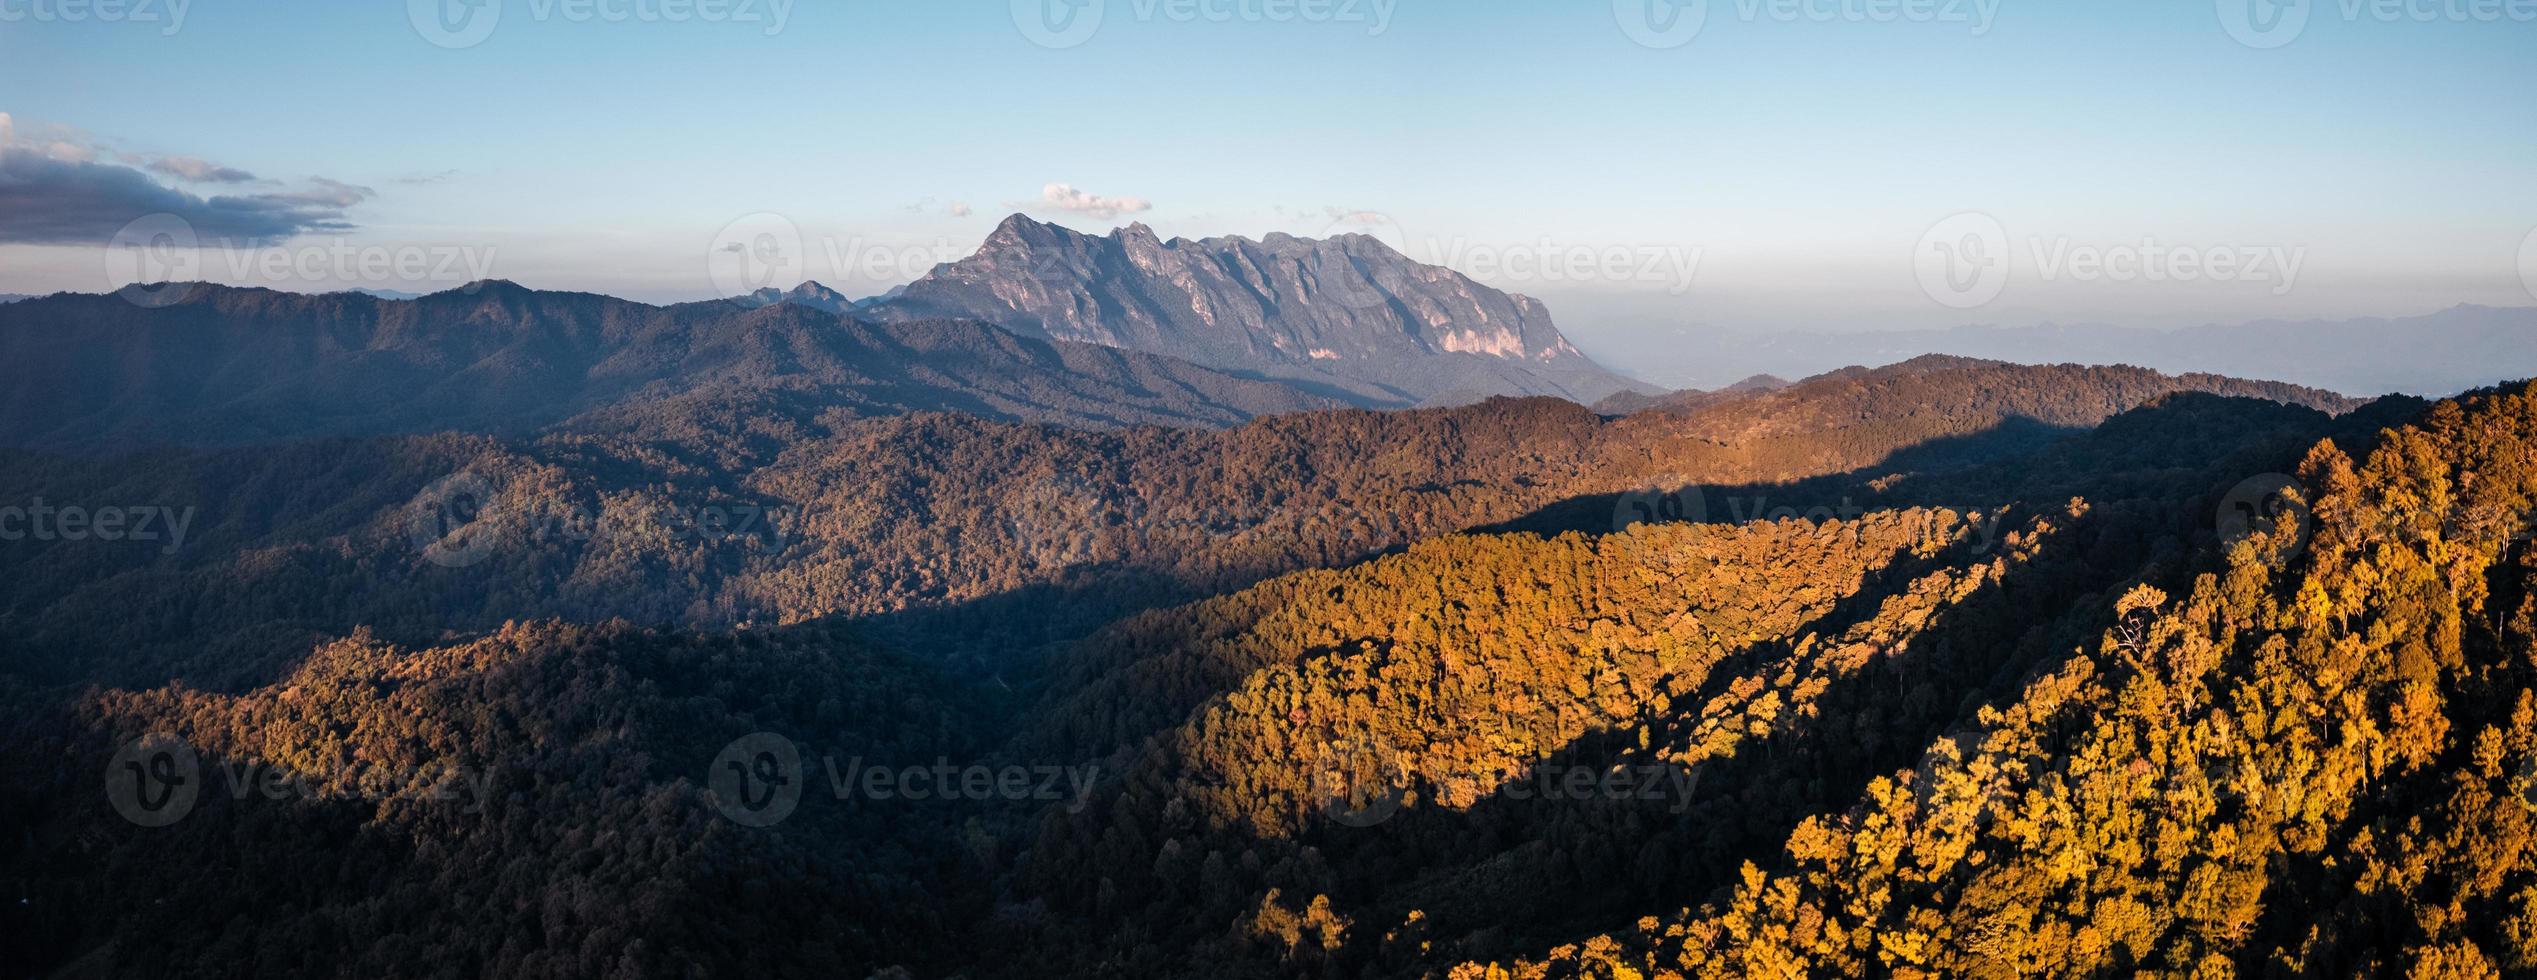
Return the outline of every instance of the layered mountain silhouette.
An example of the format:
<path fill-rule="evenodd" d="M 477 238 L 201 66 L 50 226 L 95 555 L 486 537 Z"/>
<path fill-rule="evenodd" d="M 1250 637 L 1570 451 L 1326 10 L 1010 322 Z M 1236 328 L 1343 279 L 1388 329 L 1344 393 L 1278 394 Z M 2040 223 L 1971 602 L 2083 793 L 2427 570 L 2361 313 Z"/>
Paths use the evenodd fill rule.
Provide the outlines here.
<path fill-rule="evenodd" d="M 837 291 L 818 282 L 807 281 L 790 290 L 779 290 L 771 287 L 755 290 L 742 304 L 760 306 L 789 303 L 838 314 L 852 313 L 858 305 L 856 301 Z"/>
<path fill-rule="evenodd" d="M 1370 407 L 1462 403 L 1493 395 L 1554 395 L 1588 403 L 1625 391 L 1653 389 L 1604 369 L 1570 345 L 1540 301 L 1491 289 L 1449 269 L 1417 263 L 1374 237 L 1348 234 L 1317 240 L 1272 233 L 1259 241 L 1238 237 L 1164 240 L 1140 223 L 1100 236 L 1089 235 L 1015 214 L 1004 221 L 973 256 L 942 266 L 868 308 L 883 319 L 972 318 L 1028 335 L 1159 353 L 1234 372 L 1293 381 Z"/>
<path fill-rule="evenodd" d="M 1497 395 L 1551 395 L 1583 402 L 1656 392 L 1597 366 L 1565 340 L 1540 302 L 1490 289 L 1449 270 L 1418 264 L 1370 237 L 1160 240 L 1141 224 L 1098 238 L 1014 215 L 971 257 L 863 304 L 816 282 L 728 301 L 655 306 L 593 294 L 536 291 L 498 280 L 419 297 L 369 291 L 312 295 L 194 283 L 166 303 L 69 293 L 8 303 L 0 311 L 0 446 L 106 452 L 156 445 L 216 446 L 310 437 L 452 430 L 518 435 L 576 419 L 619 432 L 670 402 L 723 406 L 722 415 L 778 410 L 798 418 L 836 409 L 859 415 L 938 410 L 1075 425 L 1226 424 L 1261 415 L 1351 404 L 1366 407 L 1464 404 Z"/>
<path fill-rule="evenodd" d="M 1583 363 L 1528 302 L 1422 274 L 1357 241 L 1169 243 L 1012 224 L 971 269 L 983 300 L 1064 314 L 1011 329 L 922 301 L 957 277 L 862 305 L 814 283 L 728 302 L 659 306 L 489 282 L 413 299 L 191 286 L 163 306 L 68 294 L 0 306 L 0 892 L 0 971 L 35 976 L 631 976 L 1563 978 L 1696 976 L 2531 975 L 2537 959 L 2537 385 L 2424 401 L 2125 366 L 2019 365 L 1942 354 L 1666 395 L 1585 389 L 1412 410 L 1345 407 L 1414 397 L 1376 372 L 1530 385 Z M 1016 279 L 999 261 L 1050 256 L 1129 268 Z"/>
<path fill-rule="evenodd" d="M 2537 374 L 2537 309 L 2462 305 L 2423 316 L 2334 320 L 2268 320 L 2164 330 L 2096 324 L 2024 326 L 1969 326 L 1938 330 L 1819 334 L 1689 329 L 1671 345 L 1648 344 L 1646 369 L 1697 387 L 1707 387 L 1759 372 L 1803 377 L 1849 364 L 1877 365 L 1935 353 L 2030 363 L 2134 364 L 2172 373 L 2201 372 L 2274 379 L 2361 395 L 2399 393 L 2436 397 Z"/>
<path fill-rule="evenodd" d="M 585 415 L 611 427 L 670 403 L 804 416 L 832 411 L 861 415 L 952 409 L 988 417 L 1083 425 L 1172 424 L 1221 425 L 1264 414 L 1332 406 L 1334 400 L 1164 357 L 1093 344 L 1027 338 L 977 323 L 911 319 L 882 325 L 792 302 L 751 309 L 722 301 L 659 307 L 593 294 L 536 291 L 492 280 L 407 301 L 350 293 L 310 295 L 197 283 L 176 302 L 149 309 L 114 295 L 63 294 L 0 306 L 0 445 L 96 452 L 164 444 L 210 446 L 321 436 L 450 430 L 519 435 Z"/>

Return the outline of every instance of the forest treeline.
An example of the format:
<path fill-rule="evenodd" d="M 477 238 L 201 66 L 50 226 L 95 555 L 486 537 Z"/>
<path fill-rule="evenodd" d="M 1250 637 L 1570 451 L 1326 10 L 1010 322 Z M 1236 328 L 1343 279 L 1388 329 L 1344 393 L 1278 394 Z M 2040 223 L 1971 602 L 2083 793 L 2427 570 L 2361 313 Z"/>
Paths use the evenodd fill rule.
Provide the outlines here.
<path fill-rule="evenodd" d="M 2341 418 L 2186 396 L 2116 420 L 2021 461 L 1927 476 L 1827 479 L 1767 488 L 1796 511 L 1848 498 L 1877 508 L 1847 520 L 1784 519 L 1736 525 L 1643 524 L 1609 535 L 1451 537 L 1346 570 L 1289 575 L 1232 596 L 1125 620 L 1075 648 L 1019 751 L 1102 756 L 1125 776 L 1095 804 L 1096 821 L 1049 816 L 1010 892 L 1033 911 L 1029 927 L 996 936 L 1016 950 L 1079 950 L 1072 972 L 1148 975 L 1422 975 L 1470 958 L 1515 960 L 1671 903 L 1733 887 L 1754 855 L 1776 852 L 1807 821 L 1842 808 L 1964 738 L 1962 726 L 2016 697 L 2033 674 L 2118 621 L 2112 599 L 2144 577 L 2170 578 L 2228 545 L 2214 523 L 2235 488 L 2322 445 L 2371 443 L 2376 412 Z M 1576 773 L 1632 777 L 1633 792 L 1544 793 Z M 2001 501 L 1988 510 L 1882 508 L 1901 500 Z"/>
<path fill-rule="evenodd" d="M 1613 494 L 1650 486 L 1747 486 L 1816 477 L 1928 477 L 2037 451 L 2073 432 L 2182 392 L 2278 400 L 2304 424 L 2356 405 L 2333 395 L 2285 386 L 2115 368 L 2035 367 L 1929 358 L 1886 369 L 1826 377 L 1699 413 L 1602 418 L 1568 401 L 1501 399 L 1457 409 L 1280 414 L 1224 430 L 1160 427 L 1084 430 L 937 413 L 868 418 L 835 409 L 810 422 L 777 411 L 719 417 L 679 400 L 614 409 L 606 426 L 571 425 L 532 441 L 459 434 L 323 440 L 233 451 L 163 451 L 105 462 L 17 452 L 0 469 L 0 501 L 177 509 L 190 517 L 187 541 L 18 540 L 1 550 L 0 673 L 26 671 L 38 682 L 189 680 L 220 687 L 268 679 L 315 644 L 361 627 L 410 645 L 540 617 L 713 629 L 851 617 L 934 656 L 997 667 L 1131 612 L 1204 598 L 1298 569 L 1333 567 L 1441 534 L 1530 520 L 1534 529 L 1610 530 Z M 2242 435 L 2224 428 L 2166 453 L 2186 460 Z M 2237 402 L 2229 411 L 2284 424 L 2267 403 Z"/>
<path fill-rule="evenodd" d="M 2101 605 L 2116 619 L 2090 643 L 2058 655 L 2012 697 L 1963 717 L 1919 769 L 1878 776 L 1853 804 L 1804 819 L 1775 852 L 1750 856 L 1730 891 L 1531 958 L 1456 967 L 1455 977 L 1858 974 L 1935 975 L 2233 974 L 2488 976 L 2537 970 L 2537 609 L 2530 514 L 2537 487 L 2537 391 L 2525 386 L 2442 403 L 2358 456 L 2321 442 L 2301 466 L 2306 504 L 2165 587 L 2142 580 Z"/>
<path fill-rule="evenodd" d="M 8 496 L 197 507 L 188 545 L 25 540 L 1 549 L 0 892 L 0 963 L 28 975 L 1529 977 L 1638 975 L 2520 972 L 2537 925 L 2526 791 L 2537 753 L 2528 524 L 2537 471 L 2537 393 L 2523 386 L 2441 402 L 2353 402 L 2250 382 L 1932 360 L 1612 418 L 1549 400 L 1499 400 L 1459 409 L 1278 415 L 1231 428 L 1078 430 L 936 413 L 877 418 L 617 413 L 606 430 L 366 438 L 100 461 L 17 455 L 0 472 Z M 879 800 L 834 790 L 828 761 L 1094 773 L 1082 796 Z M 169 826 L 141 826 L 99 782 L 155 737 L 198 756 L 203 796 Z M 799 754 L 791 768 L 731 770 L 731 751 L 770 734 Z M 798 808 L 762 826 L 733 815 L 779 784 L 804 789 Z M 1635 520 L 1627 503 L 1650 486 L 1708 503 Z M 232 768 L 282 773 L 288 791 L 228 793 Z"/>

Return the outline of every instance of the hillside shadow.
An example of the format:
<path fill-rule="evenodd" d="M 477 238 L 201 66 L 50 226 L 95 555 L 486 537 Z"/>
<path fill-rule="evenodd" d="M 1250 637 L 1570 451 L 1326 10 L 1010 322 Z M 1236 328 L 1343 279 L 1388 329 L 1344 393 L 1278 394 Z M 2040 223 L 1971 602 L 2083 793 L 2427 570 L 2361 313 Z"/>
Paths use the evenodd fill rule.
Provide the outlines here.
<path fill-rule="evenodd" d="M 1786 712 L 1766 731 L 1739 739 L 1731 755 L 1707 759 L 1688 769 L 1660 760 L 1657 751 L 1686 744 L 1708 707 L 1741 679 L 1762 676 L 1794 653 L 1785 639 L 1754 644 L 1721 664 L 1669 715 L 1644 715 L 1645 747 L 1635 726 L 1610 727 L 1578 738 L 1465 811 L 1412 805 L 1373 829 L 1326 825 L 1305 839 L 1343 873 L 1349 900 L 1373 903 L 1372 919 L 1392 921 L 1419 909 L 1439 942 L 1468 941 L 1444 955 L 1459 959 L 1528 952 L 1619 928 L 1652 909 L 1692 908 L 1730 894 L 1748 860 L 1766 870 L 1786 866 L 1785 843 L 1802 820 L 1859 806 L 1872 779 L 1911 769 L 1977 705 L 2011 700 L 2066 631 L 2083 631 L 2096 620 L 2087 612 L 2036 623 L 2036 609 L 2058 609 L 2114 583 L 2130 565 L 2090 563 L 2088 541 L 2069 541 L 2051 563 L 2014 563 L 1970 597 L 1935 609 L 1919 631 L 1852 670 L 1830 676 L 1809 713 Z M 1876 620 L 1883 600 L 1942 567 L 1964 567 L 1986 556 L 1960 553 L 1896 565 L 1830 615 L 1796 631 L 1818 637 L 1812 654 L 1821 656 L 1852 628 Z M 1571 771 L 1605 775 L 1619 767 L 1633 774 L 1632 791 L 1564 796 L 1558 780 Z M 1655 784 L 1654 798 L 1640 798 L 1639 787 Z"/>
<path fill-rule="evenodd" d="M 718 632 L 728 624 L 673 620 L 643 613 L 639 604 L 593 601 L 594 592 L 566 602 L 503 582 L 504 602 L 483 601 L 492 586 L 481 568 L 467 576 L 378 575 L 352 558 L 301 547 L 285 589 L 266 583 L 251 600 L 271 610 L 269 621 L 254 629 L 229 629 L 214 651 L 178 641 L 200 611 L 189 594 L 167 596 L 127 622 L 160 625 L 147 638 L 169 650 L 163 658 L 134 657 L 131 644 L 92 649 L 75 636 L 33 630 L 52 614 L 52 597 L 32 579 L 20 589 L 26 607 L 0 641 L 0 677 L 44 687 L 95 679 L 119 686 L 148 686 L 176 678 L 229 690 L 283 675 L 313 641 L 370 625 L 397 642 L 426 647 L 444 636 L 490 629 L 509 619 L 563 618 L 589 621 L 619 614 L 640 621 Z M 1704 487 L 1704 520 L 1723 523 L 1785 511 L 1839 516 L 1912 506 L 1985 507 L 2025 498 L 2041 505 L 2103 481 L 2115 470 L 2158 471 L 2203 463 L 2258 442 L 2270 449 L 2315 438 L 2321 413 L 2244 399 L 2179 395 L 2130 411 L 2081 434 L 2024 420 L 1904 448 L 1871 466 L 1801 480 Z M 1126 617 L 1238 590 L 1295 570 L 1348 567 L 1404 550 L 1404 544 L 1349 548 L 1283 567 L 1220 567 L 1196 575 L 1162 561 L 1110 561 L 981 597 L 935 602 L 850 619 L 881 641 L 987 675 L 995 684 L 1020 686 L 1045 667 L 1048 651 Z M 1611 533 L 1620 493 L 1578 495 L 1466 533 Z M 654 470 L 629 461 L 602 472 L 602 483 L 655 480 Z M 22 572 L 41 564 L 36 553 L 19 547 L 7 555 Z M 184 582 L 131 579 L 134 587 L 175 588 Z M 736 575 L 740 568 L 718 560 L 708 575 Z M 303 586 L 319 599 L 293 604 Z"/>
<path fill-rule="evenodd" d="M 1041 582 L 990 595 L 944 603 L 919 605 L 889 612 L 834 618 L 863 637 L 911 657 L 1006 673 L 1005 681 L 1018 684 L 1047 667 L 1040 652 L 1088 637 L 1105 626 L 1145 611 L 1186 603 L 1205 596 L 1206 587 L 1187 578 L 1156 569 L 1120 564 L 1061 582 Z"/>
<path fill-rule="evenodd" d="M 2184 393 L 2124 412 L 2091 430 L 2072 430 L 2021 419 L 1978 432 L 1909 447 L 1872 466 L 1797 480 L 1697 487 L 1703 501 L 1701 522 L 1723 524 L 1792 517 L 1814 520 L 1856 520 L 1878 513 L 1929 507 L 1970 513 L 2023 504 L 2039 514 L 2056 510 L 2074 498 L 2146 497 L 2170 485 L 2197 486 L 2207 476 L 2227 483 L 2240 474 L 2288 468 L 2306 446 L 2348 424 L 2316 411 L 2255 399 Z M 1616 512 L 1623 498 L 1645 499 L 1644 495 L 1604 493 L 1572 497 L 1507 521 L 1477 526 L 1462 533 L 1609 534 L 1617 530 Z M 2160 532 L 2189 533 L 2211 513 L 2207 507 L 2163 501 L 2147 505 L 2159 512 Z M 1345 568 L 1406 549 L 1395 546 L 1366 550 L 1350 560 L 1312 567 Z M 1180 722 L 1178 714 L 1123 736 L 1112 749 Z M 1192 707 L 1241 683 L 1239 673 L 1185 702 Z M 1116 606 L 1116 618 L 1177 603 L 1158 600 Z M 1230 587 L 1234 589 L 1276 576 L 1261 574 Z"/>
<path fill-rule="evenodd" d="M 1977 510 L 2019 503 L 2049 506 L 2077 497 L 2104 499 L 2157 495 L 2180 475 L 2231 469 L 2252 472 L 2293 467 L 2306 447 L 2321 439 L 2373 432 L 2392 421 L 2403 405 L 2371 406 L 2338 418 L 2312 409 L 2252 398 L 2183 392 L 2117 414 L 2091 428 L 2060 428 L 2029 419 L 2011 419 L 1993 428 L 1908 446 L 1871 465 L 1800 479 L 1671 485 L 1578 496 L 1553 503 L 1512 519 L 1474 529 L 1474 533 L 1522 532 L 1603 534 L 1619 530 L 1638 510 L 1625 504 L 1654 503 L 1660 494 L 1676 497 L 1684 520 L 1700 523 L 1735 523 L 1778 516 L 1853 517 L 1872 511 L 1923 507 Z"/>
<path fill-rule="evenodd" d="M 1571 532 L 1599 534 L 1621 530 L 1624 501 L 1697 490 L 1700 496 L 1689 517 L 1698 523 L 1736 523 L 1770 517 L 1784 507 L 1800 513 L 1820 507 L 1851 505 L 1859 511 L 1933 505 L 1968 509 L 2010 502 L 2010 494 L 1977 499 L 1945 499 L 1928 485 L 1931 476 L 1958 473 L 2032 454 L 2060 442 L 2085 436 L 2090 430 L 2058 427 L 2027 419 L 2011 419 L 1984 431 L 1940 438 L 1906 447 L 1872 464 L 1840 472 L 1783 481 L 1665 485 L 1629 491 L 1582 495 L 1553 503 L 1511 519 L 1472 529 L 1472 533 L 1530 532 L 1547 536 Z M 1927 488 L 1918 493 L 1897 491 L 1896 487 Z"/>

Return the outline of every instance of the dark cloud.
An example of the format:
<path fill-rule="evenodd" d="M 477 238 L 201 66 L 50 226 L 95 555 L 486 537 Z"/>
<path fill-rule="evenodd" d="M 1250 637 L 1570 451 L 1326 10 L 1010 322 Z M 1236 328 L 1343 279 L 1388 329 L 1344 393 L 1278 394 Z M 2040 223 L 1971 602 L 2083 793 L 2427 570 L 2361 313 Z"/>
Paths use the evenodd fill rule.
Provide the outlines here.
<path fill-rule="evenodd" d="M 258 180 L 254 174 L 240 169 L 218 165 L 194 156 L 177 155 L 157 158 L 148 164 L 148 168 L 153 172 L 197 183 L 250 183 Z"/>
<path fill-rule="evenodd" d="M 0 243 L 105 246 L 126 224 L 145 216 L 168 213 L 184 220 L 204 245 L 267 246 L 304 233 L 348 231 L 353 228 L 343 211 L 373 196 L 369 188 L 313 178 L 306 189 L 284 192 L 203 197 L 163 185 L 138 169 L 88 161 L 58 159 L 36 153 L 0 148 Z"/>

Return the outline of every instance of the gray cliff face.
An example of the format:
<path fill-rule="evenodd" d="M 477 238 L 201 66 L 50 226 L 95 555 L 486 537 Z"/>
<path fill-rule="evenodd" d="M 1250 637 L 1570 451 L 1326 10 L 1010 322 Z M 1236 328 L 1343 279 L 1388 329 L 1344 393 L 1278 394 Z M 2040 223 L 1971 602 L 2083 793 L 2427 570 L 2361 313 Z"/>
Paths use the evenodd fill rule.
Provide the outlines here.
<path fill-rule="evenodd" d="M 1383 405 L 1465 401 L 1496 394 L 1549 394 L 1590 401 L 1640 386 L 1599 367 L 1569 344 L 1539 301 L 1490 289 L 1448 269 L 1416 263 L 1374 238 L 1352 234 L 1314 241 L 1275 233 L 1258 242 L 1238 237 L 1161 240 L 1141 223 L 1095 237 L 1016 215 L 1003 222 L 972 257 L 939 267 L 870 311 L 881 318 L 975 317 L 1022 334 L 1166 354 L 1218 368 L 1304 382 L 1363 403 Z"/>

